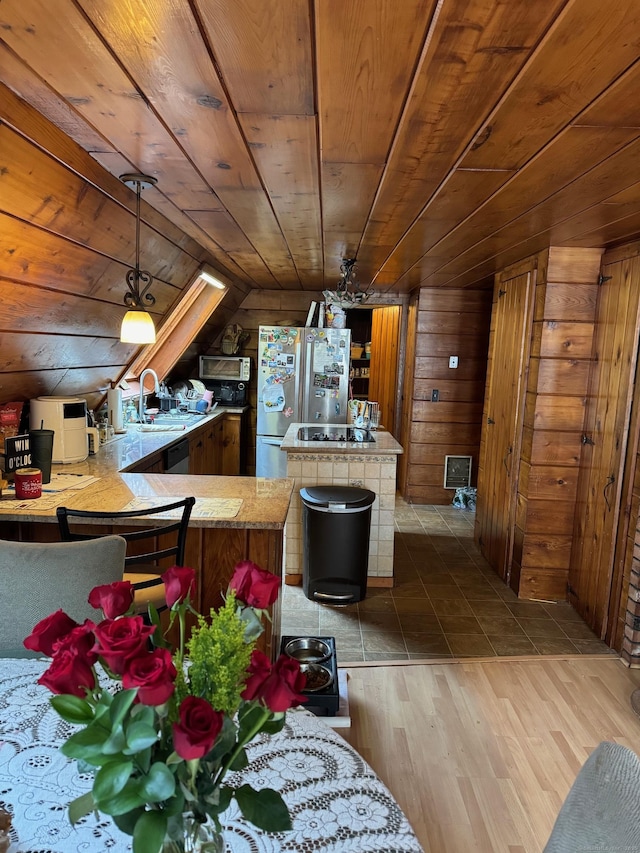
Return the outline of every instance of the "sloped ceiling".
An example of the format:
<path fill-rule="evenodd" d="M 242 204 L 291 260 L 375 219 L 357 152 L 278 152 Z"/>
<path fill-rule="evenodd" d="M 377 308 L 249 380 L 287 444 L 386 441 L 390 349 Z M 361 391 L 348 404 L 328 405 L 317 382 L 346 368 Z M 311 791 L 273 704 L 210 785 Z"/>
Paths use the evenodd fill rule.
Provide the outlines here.
<path fill-rule="evenodd" d="M 292 0 L 0 0 L 0 80 L 82 146 L 114 176 L 133 171 L 155 175 L 159 184 L 143 198 L 209 251 L 221 269 L 250 287 L 317 290 L 335 285 L 342 257 L 358 257 L 357 276 L 381 292 L 406 292 L 418 286 L 485 287 L 496 269 L 549 245 L 610 246 L 640 234 L 640 185 L 636 177 L 640 151 L 640 2 L 630 0 Z"/>

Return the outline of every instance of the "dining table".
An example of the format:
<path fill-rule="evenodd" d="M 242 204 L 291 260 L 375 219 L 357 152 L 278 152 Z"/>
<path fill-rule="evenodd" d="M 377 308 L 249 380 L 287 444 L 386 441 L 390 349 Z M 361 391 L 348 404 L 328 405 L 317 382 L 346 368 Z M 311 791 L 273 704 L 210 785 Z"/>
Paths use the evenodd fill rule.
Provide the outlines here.
<path fill-rule="evenodd" d="M 234 787 L 247 783 L 258 789 L 269 787 L 281 792 L 292 816 L 292 831 L 266 834 L 243 819 L 234 801 L 221 818 L 228 853 L 279 853 L 285 851 L 340 853 L 419 853 L 423 850 L 406 818 L 392 794 L 364 760 L 335 730 L 311 713 L 299 707 L 288 712 L 283 730 L 275 735 L 260 735 L 247 746 L 248 767 L 225 778 Z M 71 826 L 66 808 L 69 802 L 92 787 L 92 774 L 80 773 L 76 761 L 65 758 L 59 748 L 76 728 L 62 720 L 50 705 L 50 692 L 36 682 L 50 663 L 47 659 L 4 659 L 0 659 L 0 807 L 11 815 L 9 853 L 120 853 L 131 850 L 131 838 L 118 830 L 109 816 L 93 813 Z"/>

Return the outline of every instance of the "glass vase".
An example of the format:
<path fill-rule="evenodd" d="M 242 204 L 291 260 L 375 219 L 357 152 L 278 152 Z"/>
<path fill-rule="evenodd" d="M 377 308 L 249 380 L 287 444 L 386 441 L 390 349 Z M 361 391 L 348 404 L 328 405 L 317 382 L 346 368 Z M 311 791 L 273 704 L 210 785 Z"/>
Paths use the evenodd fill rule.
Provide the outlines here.
<path fill-rule="evenodd" d="M 184 814 L 182 820 L 182 829 L 177 832 L 175 828 L 168 832 L 162 847 L 162 853 L 225 853 L 226 849 L 223 834 L 211 820 L 201 824 L 195 820 L 191 814 Z"/>

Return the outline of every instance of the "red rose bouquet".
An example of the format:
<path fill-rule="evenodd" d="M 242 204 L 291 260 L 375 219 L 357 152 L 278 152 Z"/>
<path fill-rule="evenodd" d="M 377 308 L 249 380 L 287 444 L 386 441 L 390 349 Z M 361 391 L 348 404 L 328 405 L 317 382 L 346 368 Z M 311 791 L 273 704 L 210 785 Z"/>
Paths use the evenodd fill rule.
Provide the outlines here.
<path fill-rule="evenodd" d="M 306 682 L 297 662 L 283 656 L 273 664 L 256 646 L 268 608 L 277 598 L 280 580 L 249 561 L 237 564 L 222 607 L 205 618 L 194 610 L 195 574 L 191 568 L 173 567 L 163 574 L 171 628 L 177 619 L 180 645 L 172 650 L 162 633 L 157 612 L 150 607 L 150 625 L 133 613 L 133 588 L 127 581 L 93 588 L 88 600 L 105 618 L 79 625 L 60 609 L 38 624 L 24 642 L 25 647 L 52 657 L 52 663 L 38 681 L 54 693 L 51 703 L 63 720 L 81 727 L 62 745 L 63 754 L 78 761 L 81 771 L 93 773 L 92 790 L 69 804 L 70 820 L 75 822 L 94 809 L 111 816 L 119 829 L 132 836 L 133 853 L 160 853 L 222 849 L 219 817 L 234 797 L 244 817 L 265 831 L 281 831 L 292 828 L 287 807 L 278 793 L 270 789 L 254 790 L 247 784 L 235 789 L 223 783 L 226 772 L 247 766 L 245 747 L 259 732 L 273 734 L 283 728 L 286 710 L 306 700 L 301 692 Z M 195 615 L 197 624 L 186 638 L 186 613 Z"/>

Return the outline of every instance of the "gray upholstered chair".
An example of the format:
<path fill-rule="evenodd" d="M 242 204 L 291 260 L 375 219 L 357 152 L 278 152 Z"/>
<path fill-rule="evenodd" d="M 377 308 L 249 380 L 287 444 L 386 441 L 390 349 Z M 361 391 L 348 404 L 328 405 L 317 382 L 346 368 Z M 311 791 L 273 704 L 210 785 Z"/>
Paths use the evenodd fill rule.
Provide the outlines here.
<path fill-rule="evenodd" d="M 601 851 L 605 853 L 616 853 L 640 851 L 640 759 L 631 749 L 612 742 L 602 742 L 591 754 L 581 769 L 562 806 L 547 844 L 543 853 L 577 853 L 581 851 Z"/>
<path fill-rule="evenodd" d="M 26 650 L 22 643 L 39 621 L 60 608 L 79 623 L 86 618 L 99 619 L 102 615 L 88 604 L 88 595 L 93 587 L 122 580 L 125 562 L 126 542 L 121 536 L 111 535 L 97 540 L 84 542 L 44 543 L 17 542 L 4 540 L 0 541 L 0 657 L 33 657 L 37 655 Z"/>

